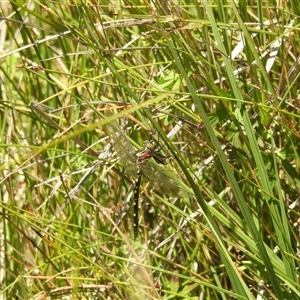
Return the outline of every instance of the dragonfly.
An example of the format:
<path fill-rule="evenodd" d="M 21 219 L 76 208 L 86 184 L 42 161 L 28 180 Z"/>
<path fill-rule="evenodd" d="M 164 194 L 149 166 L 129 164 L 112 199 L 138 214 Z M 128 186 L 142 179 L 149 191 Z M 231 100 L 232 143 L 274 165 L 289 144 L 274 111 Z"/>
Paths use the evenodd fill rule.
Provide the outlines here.
<path fill-rule="evenodd" d="M 139 224 L 139 218 L 138 214 L 139 208 L 139 195 L 142 175 L 151 184 L 151 188 L 167 195 L 178 195 L 181 191 L 175 174 L 161 166 L 168 164 L 169 156 L 160 153 L 164 146 L 161 146 L 152 138 L 154 134 L 150 135 L 150 140 L 144 141 L 142 150 L 137 152 L 129 141 L 123 130 L 122 130 L 117 121 L 113 121 L 106 125 L 112 139 L 114 148 L 121 162 L 125 166 L 125 170 L 129 176 L 135 176 L 133 193 L 134 197 L 133 215 L 134 239 L 138 238 Z"/>

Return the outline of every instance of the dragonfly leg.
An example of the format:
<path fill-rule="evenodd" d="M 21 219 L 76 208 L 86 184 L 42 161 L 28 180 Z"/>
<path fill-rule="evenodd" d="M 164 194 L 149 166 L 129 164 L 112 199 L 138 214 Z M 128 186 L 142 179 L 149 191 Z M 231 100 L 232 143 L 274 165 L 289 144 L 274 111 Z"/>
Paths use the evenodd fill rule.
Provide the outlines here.
<path fill-rule="evenodd" d="M 149 136 L 149 140 L 145 142 L 144 143 L 144 147 L 148 149 L 151 154 L 151 157 L 153 157 L 157 163 L 165 165 L 169 163 L 168 162 L 167 160 L 171 157 L 170 155 L 166 155 L 159 153 L 164 147 L 165 149 L 165 144 L 161 146 L 160 144 L 159 135 L 156 141 L 153 137 L 154 136 L 156 132 L 154 132 Z"/>
<path fill-rule="evenodd" d="M 149 141 L 152 145 L 152 148 L 153 152 L 158 152 L 162 150 L 163 149 L 165 145 L 161 146 L 160 147 L 159 138 L 159 134 L 158 137 L 157 142 L 153 137 L 156 133 L 157 132 L 153 132 L 149 137 Z"/>

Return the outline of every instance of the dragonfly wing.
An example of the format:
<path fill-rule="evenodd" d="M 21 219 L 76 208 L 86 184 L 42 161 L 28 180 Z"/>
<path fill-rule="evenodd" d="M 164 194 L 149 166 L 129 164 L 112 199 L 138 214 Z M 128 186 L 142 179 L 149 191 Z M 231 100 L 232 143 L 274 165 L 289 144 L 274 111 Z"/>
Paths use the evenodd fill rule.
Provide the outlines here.
<path fill-rule="evenodd" d="M 107 126 L 107 128 L 113 141 L 113 145 L 116 152 L 122 164 L 124 165 L 128 175 L 136 175 L 137 171 L 135 153 L 135 151 L 117 122 L 118 121 L 111 121 Z"/>
<path fill-rule="evenodd" d="M 153 162 L 149 160 L 141 163 L 141 169 L 143 174 L 147 179 L 147 181 L 151 182 L 151 187 L 156 191 L 162 193 L 167 196 L 175 196 L 182 195 L 187 192 L 181 187 L 182 183 L 176 174 L 172 172 L 165 167 Z"/>

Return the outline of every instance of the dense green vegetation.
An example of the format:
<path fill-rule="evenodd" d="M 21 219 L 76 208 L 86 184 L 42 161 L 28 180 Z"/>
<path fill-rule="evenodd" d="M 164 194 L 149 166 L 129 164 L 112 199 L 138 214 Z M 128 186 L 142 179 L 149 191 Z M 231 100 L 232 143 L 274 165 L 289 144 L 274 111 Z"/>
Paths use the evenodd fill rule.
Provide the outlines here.
<path fill-rule="evenodd" d="M 1 82 L 0 111 L 0 186 L 1 222 L 0 289 L 5 299 L 300 299 L 299 274 L 299 194 L 300 186 L 299 163 L 299 24 L 300 6 L 298 1 L 148 1 L 51 1 L 0 1 L 0 36 Z M 161 149 L 160 154 L 167 157 L 168 164 L 158 166 L 160 173 L 143 174 L 140 191 L 139 232 L 137 239 L 133 239 L 133 190 L 136 179 L 135 166 L 128 155 L 128 149 L 143 150 L 143 142 L 150 137 Z M 116 123 L 121 126 L 130 146 L 122 151 L 112 145 Z M 158 163 L 149 158 L 154 167 Z"/>

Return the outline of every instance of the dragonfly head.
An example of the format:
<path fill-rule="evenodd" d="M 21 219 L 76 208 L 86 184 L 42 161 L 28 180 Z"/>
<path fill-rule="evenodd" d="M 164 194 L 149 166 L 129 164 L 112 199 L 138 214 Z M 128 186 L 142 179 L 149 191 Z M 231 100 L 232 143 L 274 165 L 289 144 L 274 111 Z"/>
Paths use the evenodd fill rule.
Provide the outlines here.
<path fill-rule="evenodd" d="M 151 150 L 149 151 L 154 151 L 157 145 L 154 143 L 154 141 L 147 140 L 143 142 L 143 148 L 146 149 Z"/>

